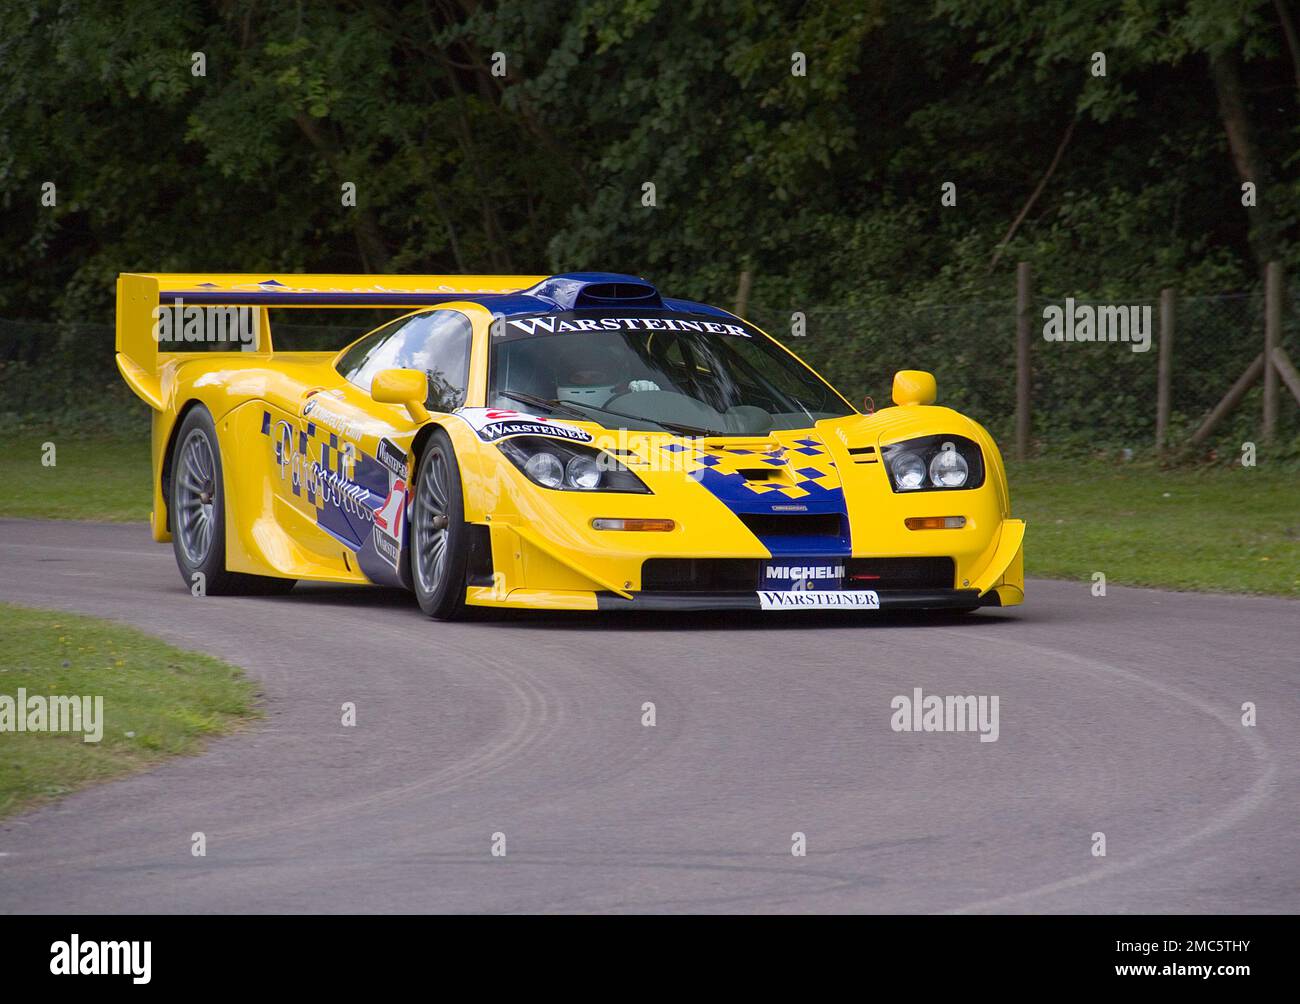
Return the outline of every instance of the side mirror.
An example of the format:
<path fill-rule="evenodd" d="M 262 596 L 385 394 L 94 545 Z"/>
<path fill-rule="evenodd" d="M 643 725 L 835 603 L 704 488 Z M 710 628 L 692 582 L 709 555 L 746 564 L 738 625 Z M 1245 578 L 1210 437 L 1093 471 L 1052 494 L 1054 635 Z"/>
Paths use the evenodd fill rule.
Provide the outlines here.
<path fill-rule="evenodd" d="M 932 405 L 937 398 L 937 384 L 934 376 L 930 372 L 914 370 L 903 370 L 897 372 L 894 377 L 892 395 L 894 403 L 901 406 L 916 405 Z"/>
<path fill-rule="evenodd" d="M 393 368 L 381 371 L 374 376 L 371 386 L 371 398 L 377 402 L 399 404 L 405 406 L 412 420 L 416 422 L 424 422 L 430 417 L 425 405 L 428 394 L 428 379 L 426 374 L 417 370 Z"/>

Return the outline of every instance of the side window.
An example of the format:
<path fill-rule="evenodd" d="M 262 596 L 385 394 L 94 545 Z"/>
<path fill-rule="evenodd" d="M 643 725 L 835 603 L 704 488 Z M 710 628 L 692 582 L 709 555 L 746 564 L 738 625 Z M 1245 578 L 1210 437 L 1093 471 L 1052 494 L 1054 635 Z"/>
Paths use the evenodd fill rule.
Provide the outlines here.
<path fill-rule="evenodd" d="M 359 378 L 359 374 L 367 359 L 390 337 L 407 323 L 408 319 L 402 319 L 391 322 L 359 340 L 344 353 L 336 364 L 336 368 L 344 378 L 369 392 L 374 370 L 363 380 Z"/>
<path fill-rule="evenodd" d="M 343 377 L 368 393 L 375 375 L 382 370 L 393 368 L 415 369 L 426 373 L 430 385 L 426 406 L 432 411 L 449 412 L 462 405 L 466 395 L 473 326 L 466 316 L 455 310 L 438 310 L 393 322 L 359 341 L 340 358 L 337 367 Z"/>

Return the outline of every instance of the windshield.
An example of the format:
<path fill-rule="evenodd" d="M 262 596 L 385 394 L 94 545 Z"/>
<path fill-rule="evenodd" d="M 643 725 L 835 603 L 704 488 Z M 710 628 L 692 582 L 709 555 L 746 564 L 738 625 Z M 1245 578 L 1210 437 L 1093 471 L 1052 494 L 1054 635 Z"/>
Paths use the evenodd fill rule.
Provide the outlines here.
<path fill-rule="evenodd" d="M 490 353 L 488 406 L 593 420 L 608 428 L 673 431 L 688 434 L 762 435 L 771 431 L 809 428 L 819 420 L 852 414 L 852 409 L 825 383 L 759 331 L 733 318 L 659 311 L 605 313 L 586 311 L 505 319 L 494 327 Z"/>

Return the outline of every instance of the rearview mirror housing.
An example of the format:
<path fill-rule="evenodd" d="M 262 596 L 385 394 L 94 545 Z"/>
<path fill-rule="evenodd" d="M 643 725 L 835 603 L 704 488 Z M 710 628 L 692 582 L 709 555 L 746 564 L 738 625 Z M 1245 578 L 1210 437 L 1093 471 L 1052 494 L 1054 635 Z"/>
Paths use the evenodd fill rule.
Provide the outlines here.
<path fill-rule="evenodd" d="M 424 422 L 430 417 L 425 405 L 428 394 L 428 379 L 426 374 L 417 370 L 394 368 L 381 371 L 374 376 L 371 386 L 371 398 L 377 402 L 399 404 L 404 405 L 413 421 Z"/>
<path fill-rule="evenodd" d="M 915 370 L 903 370 L 896 373 L 893 382 L 892 397 L 895 404 L 900 406 L 921 405 L 932 405 L 937 397 L 937 385 L 935 377 L 930 372 Z"/>

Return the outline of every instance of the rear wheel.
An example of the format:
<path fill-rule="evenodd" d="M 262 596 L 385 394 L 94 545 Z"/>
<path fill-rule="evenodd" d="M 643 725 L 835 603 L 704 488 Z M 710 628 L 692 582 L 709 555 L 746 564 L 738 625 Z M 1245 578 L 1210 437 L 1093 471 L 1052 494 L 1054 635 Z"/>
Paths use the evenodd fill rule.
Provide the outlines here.
<path fill-rule="evenodd" d="M 186 415 L 177 434 L 171 461 L 169 503 L 174 552 L 181 575 L 192 592 L 215 595 L 284 593 L 293 588 L 295 579 L 258 576 L 228 571 L 225 564 L 226 544 L 225 494 L 217 436 L 212 418 L 205 408 L 197 406 Z"/>
<path fill-rule="evenodd" d="M 413 587 L 421 608 L 429 617 L 441 620 L 453 620 L 464 616 L 468 551 L 468 528 L 464 521 L 463 495 L 459 469 L 449 436 L 441 429 L 436 429 L 426 445 L 417 465 L 410 519 L 410 558 Z"/>

